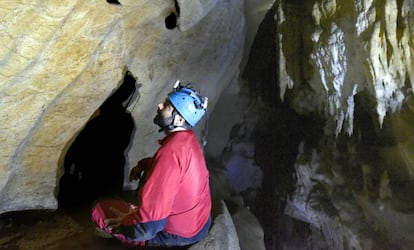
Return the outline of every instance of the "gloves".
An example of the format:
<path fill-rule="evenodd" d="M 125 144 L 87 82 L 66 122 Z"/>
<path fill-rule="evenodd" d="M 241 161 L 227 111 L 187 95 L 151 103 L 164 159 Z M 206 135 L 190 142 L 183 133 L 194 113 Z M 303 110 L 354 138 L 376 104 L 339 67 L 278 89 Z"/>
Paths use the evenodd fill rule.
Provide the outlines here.
<path fill-rule="evenodd" d="M 145 171 L 151 166 L 152 162 L 152 157 L 148 157 L 140 160 L 135 167 L 132 168 L 129 175 L 129 181 L 138 180 L 142 176 L 144 171 Z"/>

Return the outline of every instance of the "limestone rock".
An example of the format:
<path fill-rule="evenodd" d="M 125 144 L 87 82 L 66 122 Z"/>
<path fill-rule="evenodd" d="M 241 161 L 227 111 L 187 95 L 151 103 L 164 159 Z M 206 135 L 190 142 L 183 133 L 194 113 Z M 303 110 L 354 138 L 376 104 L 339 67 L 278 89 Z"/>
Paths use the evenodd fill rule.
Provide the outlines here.
<path fill-rule="evenodd" d="M 126 171 L 142 157 L 154 152 L 158 135 L 152 120 L 157 104 L 171 88 L 170 83 L 177 79 L 194 82 L 200 92 L 210 97 L 210 107 L 212 111 L 219 94 L 231 78 L 238 74 L 238 67 L 243 49 L 244 29 L 243 5 L 240 1 L 228 0 L 206 6 L 205 11 L 188 24 L 186 32 L 166 25 L 166 18 L 177 11 L 174 1 L 134 1 L 122 0 L 117 4 L 110 4 L 105 1 L 1 1 L 0 6 L 2 36 L 0 50 L 1 63 L 0 68 L 0 139 L 1 143 L 0 158 L 0 213 L 16 210 L 51 208 L 57 208 L 56 195 L 58 182 L 61 175 L 64 156 L 72 141 L 105 99 L 113 93 L 121 83 L 127 69 L 137 78 L 139 90 L 132 111 L 136 126 L 133 146 L 126 152 L 129 161 L 125 167 Z M 183 4 L 180 8 L 181 13 L 192 13 L 191 6 Z"/>
<path fill-rule="evenodd" d="M 200 242 L 190 247 L 189 250 L 219 249 L 240 250 L 239 241 L 237 233 L 230 214 L 224 201 L 220 201 L 220 204 L 218 204 L 218 215 L 214 219 L 212 226 L 209 233 L 207 237 Z"/>
<path fill-rule="evenodd" d="M 234 212 L 232 212 L 232 219 L 237 232 L 241 249 L 250 250 L 248 249 L 265 250 L 266 248 L 264 242 L 264 233 L 262 228 L 260 224 L 254 215 L 250 212 L 248 208 L 244 207 L 240 207 Z"/>
<path fill-rule="evenodd" d="M 177 0 L 178 7 L 179 11 L 178 26 L 180 30 L 185 31 L 191 28 L 207 15 L 215 6 L 217 4 L 218 0 L 181 0 Z"/>
<path fill-rule="evenodd" d="M 373 1 L 364 1 L 360 0 L 351 2 L 330 0 L 326 1 L 309 1 L 305 4 L 292 2 L 280 3 L 277 17 L 279 34 L 279 55 L 281 59 L 279 79 L 282 100 L 287 89 L 295 89 L 292 105 L 299 113 L 316 112 L 320 113 L 329 120 L 327 128 L 337 134 L 344 132 L 351 135 L 353 131 L 355 103 L 355 96 L 365 92 L 369 101 L 362 105 L 369 105 L 374 102 L 379 127 L 381 127 L 387 113 L 393 113 L 400 110 L 406 97 L 411 94 L 414 84 L 412 75 L 414 71 L 412 60 L 413 52 L 410 48 L 414 38 L 412 23 L 414 17 L 412 12 L 413 6 L 412 1 L 387 1 L 382 4 L 377 4 Z M 293 41 L 302 41 L 297 44 Z"/>

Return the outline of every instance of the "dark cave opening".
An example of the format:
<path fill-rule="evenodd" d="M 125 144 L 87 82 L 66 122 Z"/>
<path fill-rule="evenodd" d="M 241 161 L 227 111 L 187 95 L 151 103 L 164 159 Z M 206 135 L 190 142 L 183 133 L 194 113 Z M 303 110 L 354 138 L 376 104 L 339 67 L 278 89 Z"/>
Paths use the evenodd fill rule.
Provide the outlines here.
<path fill-rule="evenodd" d="M 165 20 L 165 24 L 166 28 L 171 30 L 172 29 L 176 28 L 177 26 L 177 15 L 174 13 L 172 13 L 166 17 Z"/>
<path fill-rule="evenodd" d="M 107 0 L 108 3 L 112 4 L 121 5 L 121 3 L 119 1 L 115 0 Z"/>
<path fill-rule="evenodd" d="M 180 9 L 179 5 L 177 1 L 175 1 L 175 11 L 171 12 L 165 19 L 165 24 L 166 28 L 171 30 L 176 28 L 178 23 L 178 19 L 180 15 Z"/>
<path fill-rule="evenodd" d="M 102 196 L 119 194 L 122 190 L 123 185 L 124 169 L 126 161 L 125 149 L 129 146 L 131 138 L 135 128 L 134 122 L 132 116 L 126 109 L 133 97 L 136 90 L 136 81 L 130 72 L 126 72 L 122 84 L 98 109 L 73 142 L 67 152 L 64 159 L 64 173 L 59 182 L 58 204 L 59 208 L 69 208 L 83 203 L 90 202 Z"/>

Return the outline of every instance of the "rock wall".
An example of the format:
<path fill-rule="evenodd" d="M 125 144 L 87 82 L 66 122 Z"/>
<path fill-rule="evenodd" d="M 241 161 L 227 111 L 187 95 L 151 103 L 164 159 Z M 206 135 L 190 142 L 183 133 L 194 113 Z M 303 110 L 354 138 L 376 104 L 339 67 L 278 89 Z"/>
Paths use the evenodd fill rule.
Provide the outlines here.
<path fill-rule="evenodd" d="M 299 93 L 291 105 L 299 112 L 318 112 L 332 121 L 329 125 L 329 130 L 335 127 L 335 134 L 344 132 L 350 135 L 353 133 L 353 125 L 355 102 L 355 96 L 365 92 L 368 98 L 366 105 L 372 105 L 377 115 L 378 124 L 382 127 L 386 113 L 393 113 L 400 110 L 407 96 L 412 95 L 413 79 L 413 66 L 412 62 L 413 52 L 410 45 L 413 41 L 412 11 L 413 5 L 411 1 L 349 1 L 331 1 L 306 1 L 302 3 L 296 2 L 280 1 L 277 18 L 278 23 L 279 51 L 281 62 L 279 69 L 280 91 L 282 99 L 287 89 L 295 88 Z"/>
<path fill-rule="evenodd" d="M 222 117 L 238 121 L 229 126 L 231 137 L 227 144 L 222 163 L 231 171 L 232 164 L 226 165 L 226 154 L 249 155 L 239 150 L 241 143 L 251 146 L 248 151 L 254 154 L 250 159 L 264 171 L 260 189 L 241 193 L 264 227 L 266 247 L 270 249 L 411 249 L 414 241 L 409 228 L 413 227 L 413 154 L 413 81 L 412 46 L 414 41 L 412 24 L 414 6 L 412 1 L 282 1 L 276 1 L 255 38 L 245 67 L 238 82 L 231 85 L 223 93 L 218 105 L 225 108 L 216 110 L 212 120 L 218 120 Z M 209 142 L 216 141 L 206 146 L 215 155 L 223 154 L 222 147 L 212 148 L 226 132 L 218 129 L 224 127 L 212 123 Z M 251 172 L 245 176 L 232 176 L 243 179 L 243 184 L 257 184 L 255 174 Z M 236 173 L 248 172 L 249 164 L 237 164 L 242 170 Z"/>
<path fill-rule="evenodd" d="M 244 1 L 247 9 L 243 9 L 243 2 L 232 0 L 221 1 L 163 0 L 142 1 L 122 0 L 115 4 L 104 1 L 1 1 L 0 6 L 1 29 L 0 64 L 0 213 L 17 210 L 57 208 L 56 193 L 65 154 L 74 139 L 99 107 L 120 85 L 127 69 L 137 80 L 137 92 L 129 109 L 134 118 L 135 132 L 126 154 L 125 174 L 141 158 L 153 154 L 157 146 L 156 139 L 161 137 L 152 122 L 157 102 L 164 99 L 174 80 L 192 81 L 202 94 L 209 96 L 212 115 L 207 153 L 218 159 L 225 147 L 248 145 L 248 150 L 241 150 L 253 163 L 248 165 L 263 168 L 263 182 L 253 177 L 254 189 L 259 182 L 265 188 L 260 197 L 270 205 L 260 210 L 268 221 L 265 234 L 275 228 L 273 215 L 287 196 L 285 214 L 308 225 L 313 246 L 336 249 L 376 249 L 382 243 L 385 248 L 408 248 L 414 241 L 408 231 L 414 226 L 412 216 L 414 197 L 410 191 L 414 186 L 414 163 L 413 104 L 413 3 L 409 0 L 374 1 L 370 0 L 275 1 L 272 25 L 261 27 L 271 43 L 250 52 L 250 44 L 263 42 L 264 37 L 253 37 L 263 14 L 274 1 Z M 285 183 L 294 182 L 293 192 L 283 197 L 289 189 L 281 189 L 275 183 Z M 244 75 L 239 79 L 239 70 L 245 70 Z M 237 146 L 230 153 L 239 153 Z M 256 59 L 254 65 L 247 57 Z"/>
<path fill-rule="evenodd" d="M 163 100 L 174 80 L 192 81 L 201 93 L 210 97 L 210 107 L 213 108 L 221 90 L 237 75 L 243 49 L 245 30 L 243 2 L 233 0 L 225 1 L 139 1 L 121 0 L 116 4 L 105 1 L 2 1 L 0 5 L 2 38 L 0 42 L 0 115 L 1 119 L 0 132 L 0 213 L 17 210 L 56 208 L 57 184 L 62 173 L 63 158 L 72 141 L 98 108 L 121 84 L 125 73 L 128 69 L 137 80 L 137 93 L 131 111 L 136 125 L 133 145 L 129 149 L 126 171 L 142 157 L 154 152 L 159 135 L 152 121 L 158 101 Z"/>
<path fill-rule="evenodd" d="M 281 99 L 303 117 L 303 121 L 312 116 L 313 122 L 304 132 L 302 143 L 298 147 L 299 152 L 295 164 L 295 190 L 287 202 L 285 213 L 290 216 L 309 225 L 309 236 L 314 246 L 331 249 L 411 249 L 414 239 L 408 232 L 413 227 L 412 212 L 414 198 L 410 191 L 413 186 L 413 111 L 412 101 L 413 91 L 413 49 L 414 36 L 413 29 L 413 1 L 329 1 L 278 1 L 276 17 L 278 42 L 277 47 L 279 61 L 277 79 Z"/>

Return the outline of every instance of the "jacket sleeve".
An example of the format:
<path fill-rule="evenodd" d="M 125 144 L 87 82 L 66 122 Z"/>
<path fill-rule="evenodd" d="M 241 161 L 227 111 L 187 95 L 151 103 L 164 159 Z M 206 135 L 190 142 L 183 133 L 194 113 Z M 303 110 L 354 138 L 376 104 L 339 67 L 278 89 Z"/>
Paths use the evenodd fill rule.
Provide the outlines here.
<path fill-rule="evenodd" d="M 129 225 L 121 225 L 119 229 L 119 233 L 123 235 L 128 241 L 145 241 L 154 238 L 157 234 L 159 232 L 163 230 L 167 222 L 167 219 L 162 219 L 160 220 L 147 222 L 145 223 L 141 223 Z"/>

